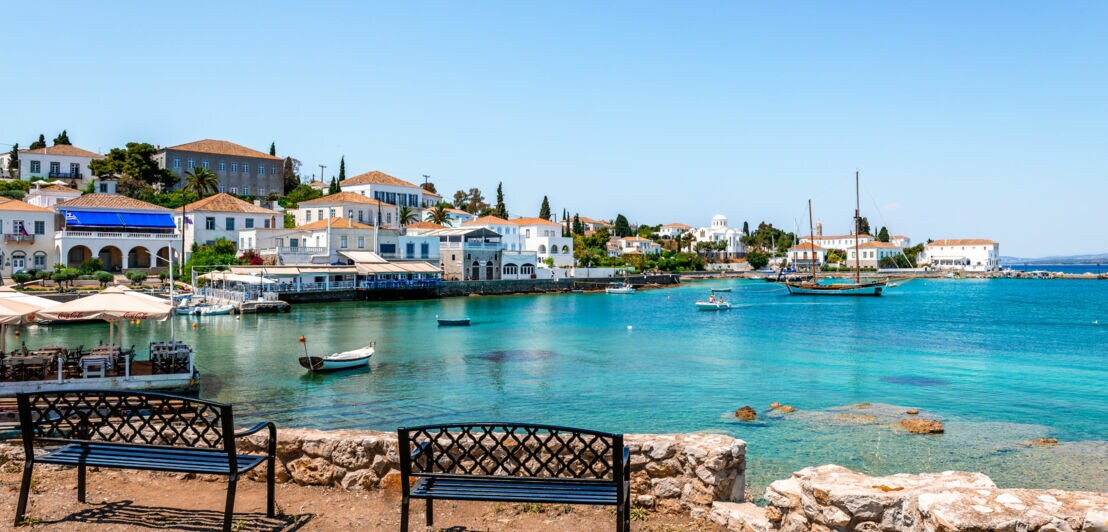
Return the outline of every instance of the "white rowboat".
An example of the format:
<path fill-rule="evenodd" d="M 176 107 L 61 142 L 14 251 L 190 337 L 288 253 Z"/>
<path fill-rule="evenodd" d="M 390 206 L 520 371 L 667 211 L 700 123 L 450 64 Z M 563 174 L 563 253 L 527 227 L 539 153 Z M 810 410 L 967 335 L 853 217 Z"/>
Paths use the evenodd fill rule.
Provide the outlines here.
<path fill-rule="evenodd" d="M 727 310 L 731 309 L 731 304 L 728 302 L 711 302 L 698 301 L 696 304 L 697 310 L 706 311 Z"/>
<path fill-rule="evenodd" d="M 605 288 L 605 292 L 609 294 L 631 294 L 635 293 L 635 288 L 631 285 L 627 283 L 613 283 Z"/>
<path fill-rule="evenodd" d="M 299 357 L 299 362 L 301 366 L 312 372 L 319 371 L 327 371 L 349 369 L 367 366 L 375 350 L 374 345 L 372 344 L 362 348 L 345 352 L 322 356 L 307 356 Z"/>

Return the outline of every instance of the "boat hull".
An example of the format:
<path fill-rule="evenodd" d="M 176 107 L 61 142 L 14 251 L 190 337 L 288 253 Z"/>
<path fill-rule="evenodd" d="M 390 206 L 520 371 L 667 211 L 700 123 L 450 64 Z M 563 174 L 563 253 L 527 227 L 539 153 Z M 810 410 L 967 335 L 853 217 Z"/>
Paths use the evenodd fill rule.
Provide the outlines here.
<path fill-rule="evenodd" d="M 789 283 L 785 283 L 790 295 L 830 296 L 840 296 L 877 297 L 881 296 L 887 283 L 867 283 L 859 285 L 849 284 L 828 284 L 824 285 Z"/>
<path fill-rule="evenodd" d="M 698 302 L 696 305 L 698 311 L 715 311 L 728 310 L 732 308 L 730 303 L 717 304 L 719 303 L 710 303 Z"/>
<path fill-rule="evenodd" d="M 359 368 L 367 366 L 372 357 L 372 353 L 363 357 L 341 360 L 330 360 L 325 357 L 315 356 L 299 357 L 299 362 L 301 366 L 310 371 L 316 372 L 323 371 L 330 371 Z"/>
<path fill-rule="evenodd" d="M 438 326 L 470 326 L 470 318 L 463 318 L 461 319 L 438 319 Z"/>
<path fill-rule="evenodd" d="M 636 290 L 633 288 L 608 288 L 605 293 L 612 294 L 633 294 Z"/>

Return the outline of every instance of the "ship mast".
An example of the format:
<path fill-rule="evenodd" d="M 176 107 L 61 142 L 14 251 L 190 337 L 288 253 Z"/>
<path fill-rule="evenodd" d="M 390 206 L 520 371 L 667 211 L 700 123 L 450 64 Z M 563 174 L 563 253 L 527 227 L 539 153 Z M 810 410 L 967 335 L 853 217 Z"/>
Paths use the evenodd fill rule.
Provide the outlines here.
<path fill-rule="evenodd" d="M 814 284 L 817 280 L 816 257 L 814 239 L 814 234 L 811 198 L 808 202 L 809 212 L 810 240 L 811 262 L 810 262 L 813 278 L 812 280 Z"/>
<path fill-rule="evenodd" d="M 859 247 L 860 219 L 860 207 L 859 184 L 859 171 L 856 170 L 856 207 L 854 220 L 855 230 L 855 259 L 856 257 L 855 280 L 856 284 L 860 284 L 860 251 Z"/>

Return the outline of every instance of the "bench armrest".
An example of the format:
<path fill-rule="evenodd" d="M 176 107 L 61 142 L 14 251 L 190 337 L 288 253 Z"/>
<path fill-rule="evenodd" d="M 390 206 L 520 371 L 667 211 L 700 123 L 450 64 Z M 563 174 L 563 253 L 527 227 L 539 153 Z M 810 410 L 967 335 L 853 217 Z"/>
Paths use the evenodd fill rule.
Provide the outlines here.
<path fill-rule="evenodd" d="M 268 429 L 268 437 L 267 452 L 269 456 L 274 456 L 276 451 L 276 445 L 277 441 L 276 428 L 275 424 L 271 422 L 260 422 L 250 428 L 236 432 L 233 435 L 235 439 L 255 434 L 263 429 Z"/>
<path fill-rule="evenodd" d="M 413 461 L 424 452 L 430 444 L 430 441 L 426 441 L 417 445 L 416 448 L 412 451 L 409 458 Z"/>
<path fill-rule="evenodd" d="M 624 446 L 622 456 L 622 468 L 624 476 L 624 480 L 629 480 L 630 476 L 630 468 L 629 451 L 629 447 Z"/>

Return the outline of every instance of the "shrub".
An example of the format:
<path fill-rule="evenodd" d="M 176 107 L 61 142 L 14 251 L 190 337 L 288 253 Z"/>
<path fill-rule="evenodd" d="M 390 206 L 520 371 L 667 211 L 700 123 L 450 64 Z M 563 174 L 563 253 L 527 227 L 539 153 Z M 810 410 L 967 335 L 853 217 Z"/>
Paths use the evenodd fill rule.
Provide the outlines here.
<path fill-rule="evenodd" d="M 103 261 L 97 258 L 90 258 L 81 263 L 78 269 L 82 274 L 90 274 L 104 269 Z"/>
<path fill-rule="evenodd" d="M 15 282 L 20 284 L 25 283 L 30 281 L 34 278 L 31 274 L 22 272 L 18 272 L 11 275 L 11 279 Z"/>
<path fill-rule="evenodd" d="M 95 279 L 100 283 L 101 287 L 105 287 L 110 283 L 114 281 L 115 277 L 112 273 L 105 271 L 97 271 L 94 275 Z"/>
<path fill-rule="evenodd" d="M 148 274 L 146 272 L 136 271 L 130 271 L 125 274 L 125 277 L 131 281 L 135 285 L 140 285 L 148 278 Z"/>
<path fill-rule="evenodd" d="M 71 268 L 60 268 L 55 270 L 50 278 L 52 280 L 60 286 L 70 283 L 79 276 L 78 270 Z"/>

